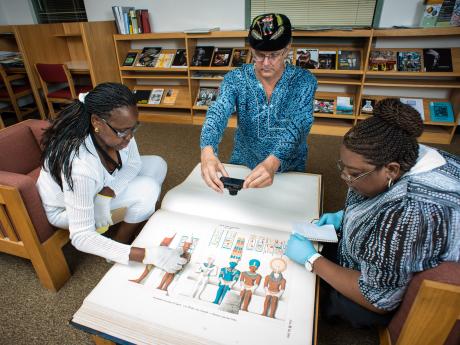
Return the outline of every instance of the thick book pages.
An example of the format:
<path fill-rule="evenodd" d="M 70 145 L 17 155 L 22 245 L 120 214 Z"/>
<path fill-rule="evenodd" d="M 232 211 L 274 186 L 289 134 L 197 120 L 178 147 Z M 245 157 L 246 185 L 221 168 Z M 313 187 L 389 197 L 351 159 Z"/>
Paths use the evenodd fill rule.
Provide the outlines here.
<path fill-rule="evenodd" d="M 145 247 L 157 245 L 183 248 L 188 262 L 181 271 L 171 275 L 159 269 L 138 263 L 126 265 L 115 264 L 87 297 L 72 319 L 74 323 L 135 344 L 275 344 L 279 345 L 310 344 L 314 341 L 316 277 L 302 266 L 292 262 L 283 255 L 289 235 L 290 223 L 295 219 L 315 218 L 319 217 L 320 176 L 294 173 L 276 175 L 274 185 L 268 189 L 242 190 L 235 196 L 216 193 L 200 182 L 200 169 L 198 165 L 183 183 L 167 193 L 160 209 L 151 218 L 135 241 L 134 246 Z M 226 165 L 227 170 L 232 177 L 245 177 L 249 172 L 248 168 Z"/>

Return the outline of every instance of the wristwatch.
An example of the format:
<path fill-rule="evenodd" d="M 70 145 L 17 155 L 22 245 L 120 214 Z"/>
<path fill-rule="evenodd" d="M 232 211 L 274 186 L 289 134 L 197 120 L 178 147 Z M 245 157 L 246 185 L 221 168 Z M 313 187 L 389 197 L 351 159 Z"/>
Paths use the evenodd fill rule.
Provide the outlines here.
<path fill-rule="evenodd" d="M 316 260 L 321 257 L 322 257 L 322 255 L 318 253 L 316 253 L 313 255 L 308 259 L 307 260 L 304 265 L 305 265 L 305 267 L 309 272 L 313 272 L 313 265 Z"/>

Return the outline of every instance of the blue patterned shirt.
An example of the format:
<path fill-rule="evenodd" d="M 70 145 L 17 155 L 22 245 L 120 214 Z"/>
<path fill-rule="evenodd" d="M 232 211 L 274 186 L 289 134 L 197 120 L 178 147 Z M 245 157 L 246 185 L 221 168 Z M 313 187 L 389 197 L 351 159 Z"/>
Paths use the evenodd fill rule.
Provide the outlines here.
<path fill-rule="evenodd" d="M 460 158 L 453 155 L 421 146 L 422 156 L 411 170 L 400 178 L 390 189 L 372 198 L 365 198 L 349 189 L 343 221 L 339 234 L 340 239 L 338 253 L 341 265 L 361 272 L 359 280 L 360 291 L 367 300 L 376 307 L 385 310 L 393 310 L 399 306 L 408 285 L 414 274 L 437 266 L 444 261 L 460 262 Z M 445 162 L 430 170 L 412 173 L 421 166 L 438 161 Z"/>
<path fill-rule="evenodd" d="M 221 139 L 229 118 L 236 108 L 238 116 L 238 127 L 235 132 L 234 147 L 230 163 L 244 165 L 252 169 L 260 163 L 270 155 L 276 156 L 282 162 L 278 171 L 304 171 L 307 154 L 307 147 L 306 138 L 310 130 L 313 120 L 313 102 L 317 84 L 315 77 L 308 71 L 288 64 L 285 69 L 273 92 L 268 104 L 264 88 L 257 78 L 252 64 L 246 64 L 226 74 L 222 83 L 218 99 L 209 107 L 201 134 L 201 148 L 211 145 L 217 155 L 218 145 Z"/>

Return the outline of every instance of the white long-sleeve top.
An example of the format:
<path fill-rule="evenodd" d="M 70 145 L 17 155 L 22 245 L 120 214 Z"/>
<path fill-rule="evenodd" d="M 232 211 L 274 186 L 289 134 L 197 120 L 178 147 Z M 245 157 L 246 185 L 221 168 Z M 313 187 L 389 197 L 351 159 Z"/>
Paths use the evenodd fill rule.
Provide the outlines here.
<path fill-rule="evenodd" d="M 53 208 L 65 208 L 68 217 L 70 237 L 72 243 L 78 250 L 104 257 L 116 262 L 127 264 L 129 259 L 130 246 L 112 240 L 96 232 L 94 216 L 94 200 L 96 195 L 103 187 L 108 186 L 118 195 L 123 191 L 131 180 L 138 175 L 142 165 L 135 138 L 131 139 L 127 147 L 119 151 L 123 167 L 111 174 L 105 169 L 98 155 L 91 136 L 88 136 L 80 147 L 72 162 L 72 168 L 73 192 L 68 185 L 62 173 L 63 191 L 47 170 L 42 168 L 37 183 L 38 190 L 44 205 Z"/>

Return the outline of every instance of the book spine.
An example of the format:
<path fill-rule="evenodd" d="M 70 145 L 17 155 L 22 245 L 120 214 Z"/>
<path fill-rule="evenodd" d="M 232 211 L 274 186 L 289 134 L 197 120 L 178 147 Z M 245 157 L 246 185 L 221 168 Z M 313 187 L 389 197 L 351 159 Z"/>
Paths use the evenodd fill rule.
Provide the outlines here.
<path fill-rule="evenodd" d="M 136 18 L 138 26 L 138 33 L 143 33 L 143 27 L 141 17 L 141 10 L 136 10 Z"/>
<path fill-rule="evenodd" d="M 142 19 L 143 23 L 144 33 L 149 33 L 151 32 L 151 28 L 149 20 L 149 15 L 148 10 L 142 10 Z"/>
<path fill-rule="evenodd" d="M 118 16 L 117 10 L 117 6 L 112 6 L 112 10 L 115 20 L 117 28 L 119 34 L 121 34 L 123 33 L 122 30 Z"/>

